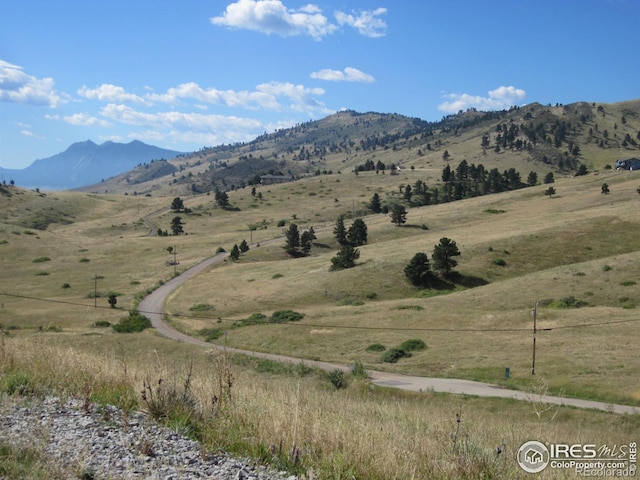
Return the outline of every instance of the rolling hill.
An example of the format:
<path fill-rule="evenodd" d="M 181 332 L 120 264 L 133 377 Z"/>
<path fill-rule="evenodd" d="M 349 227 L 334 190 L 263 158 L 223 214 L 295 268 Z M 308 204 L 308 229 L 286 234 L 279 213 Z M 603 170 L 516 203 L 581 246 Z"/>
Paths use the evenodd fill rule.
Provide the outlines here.
<path fill-rule="evenodd" d="M 395 114 L 340 112 L 320 120 L 309 122 L 261 136 L 248 143 L 212 147 L 168 161 L 177 170 L 147 178 L 144 166 L 81 190 L 99 193 L 155 194 L 164 195 L 190 195 L 209 192 L 217 189 L 229 191 L 255 182 L 261 174 L 283 174 L 299 178 L 331 172 L 348 173 L 367 165 L 384 164 L 387 173 L 394 167 L 402 169 L 411 168 L 424 172 L 426 180 L 439 181 L 443 167 L 449 163 L 453 168 L 464 159 L 469 163 L 502 170 L 513 167 L 525 178 L 530 171 L 535 171 L 540 179 L 549 172 L 562 176 L 573 176 L 581 167 L 595 172 L 615 165 L 616 160 L 640 155 L 640 99 L 613 104 L 605 104 L 581 102 L 568 105 L 542 105 L 536 103 L 495 112 L 466 111 L 431 122 Z"/>

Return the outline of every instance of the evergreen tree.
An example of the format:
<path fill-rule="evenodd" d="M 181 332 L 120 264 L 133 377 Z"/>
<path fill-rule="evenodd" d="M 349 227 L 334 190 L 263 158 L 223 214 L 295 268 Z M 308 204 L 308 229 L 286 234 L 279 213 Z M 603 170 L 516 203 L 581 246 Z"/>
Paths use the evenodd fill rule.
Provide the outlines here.
<path fill-rule="evenodd" d="M 349 229 L 347 235 L 347 240 L 350 245 L 354 246 L 358 246 L 363 245 L 367 243 L 367 227 L 365 223 L 361 218 L 356 218 L 353 223 Z"/>
<path fill-rule="evenodd" d="M 336 240 L 340 245 L 345 245 L 348 243 L 347 236 L 347 231 L 344 222 L 344 217 L 341 215 L 336 221 L 333 233 Z"/>
<path fill-rule="evenodd" d="M 179 235 L 184 232 L 183 228 L 183 224 L 184 225 L 180 216 L 177 216 L 172 219 L 171 223 L 171 227 L 170 227 L 173 234 L 174 235 Z"/>
<path fill-rule="evenodd" d="M 345 269 L 355 267 L 355 261 L 359 258 L 360 254 L 359 250 L 350 245 L 343 245 L 338 252 L 336 256 L 331 259 L 332 265 L 330 269 L 332 271 Z"/>
<path fill-rule="evenodd" d="M 239 249 L 241 253 L 245 253 L 250 250 L 250 248 L 247 242 L 243 239 L 239 246 Z"/>
<path fill-rule="evenodd" d="M 551 172 L 549 172 L 544 178 L 543 183 L 546 184 L 550 184 L 555 182 L 554 178 L 554 174 Z"/>
<path fill-rule="evenodd" d="M 216 189 L 215 194 L 215 198 L 216 202 L 221 208 L 225 208 L 229 206 L 229 200 L 228 195 L 226 192 Z"/>
<path fill-rule="evenodd" d="M 556 191 L 554 187 L 550 187 L 545 191 L 545 195 L 549 196 L 551 198 L 555 193 L 556 195 Z"/>
<path fill-rule="evenodd" d="M 457 261 L 452 257 L 461 255 L 455 242 L 448 238 L 444 237 L 440 239 L 439 244 L 435 245 L 432 256 L 433 266 L 435 270 L 445 277 L 449 275 L 455 266 L 457 266 Z"/>
<path fill-rule="evenodd" d="M 315 236 L 312 229 L 309 231 L 304 231 L 300 238 L 300 242 L 303 255 L 308 256 L 311 250 L 312 246 L 312 242 Z"/>
<path fill-rule="evenodd" d="M 527 184 L 530 186 L 535 186 L 537 183 L 537 173 L 533 171 L 531 171 L 528 176 L 527 180 Z"/>
<path fill-rule="evenodd" d="M 397 203 L 390 206 L 390 214 L 392 223 L 398 224 L 396 226 L 400 226 L 406 222 L 406 214 L 407 216 L 406 208 L 402 205 Z"/>
<path fill-rule="evenodd" d="M 428 287 L 434 279 L 434 276 L 431 269 L 427 255 L 421 252 L 420 253 L 416 253 L 404 270 L 405 275 L 413 285 L 421 287 Z"/>
<path fill-rule="evenodd" d="M 300 246 L 300 235 L 296 224 L 291 224 L 289 228 L 286 233 L 285 249 L 288 254 L 292 256 L 296 255 Z"/>
<path fill-rule="evenodd" d="M 240 255 L 240 250 L 237 244 L 236 245 L 235 243 L 230 252 L 230 256 L 231 260 L 236 261 L 239 259 Z"/>
<path fill-rule="evenodd" d="M 170 207 L 172 211 L 177 212 L 184 210 L 184 204 L 180 197 L 177 197 L 172 200 L 171 207 Z"/>
<path fill-rule="evenodd" d="M 381 204 L 380 198 L 378 194 L 379 193 L 375 193 L 371 199 L 369 206 L 371 210 L 375 213 L 380 213 L 382 209 Z"/>

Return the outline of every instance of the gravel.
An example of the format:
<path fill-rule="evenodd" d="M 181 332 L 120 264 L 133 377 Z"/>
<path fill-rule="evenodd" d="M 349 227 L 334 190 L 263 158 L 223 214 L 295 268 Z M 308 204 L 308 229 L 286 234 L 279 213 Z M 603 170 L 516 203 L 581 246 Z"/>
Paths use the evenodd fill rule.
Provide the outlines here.
<path fill-rule="evenodd" d="M 204 451 L 199 443 L 155 423 L 140 411 L 127 414 L 112 406 L 85 405 L 81 400 L 47 397 L 42 400 L 24 399 L 16 403 L 5 397 L 0 404 L 0 442 L 7 442 L 16 446 L 34 447 L 43 452 L 51 463 L 59 466 L 64 472 L 71 472 L 68 478 L 117 479 L 151 479 L 174 480 L 208 479 L 225 480 L 297 480 L 297 476 L 290 476 L 285 472 L 272 471 L 248 459 L 235 458 L 224 453 L 209 453 Z"/>

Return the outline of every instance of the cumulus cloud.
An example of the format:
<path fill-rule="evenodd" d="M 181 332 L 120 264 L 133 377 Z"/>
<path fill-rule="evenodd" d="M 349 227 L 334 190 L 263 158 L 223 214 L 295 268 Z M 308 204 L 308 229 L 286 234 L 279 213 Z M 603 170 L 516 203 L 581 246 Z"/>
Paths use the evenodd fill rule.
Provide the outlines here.
<path fill-rule="evenodd" d="M 39 78 L 26 74 L 21 67 L 0 60 L 0 101 L 8 102 L 56 107 L 68 101 L 68 97 L 55 91 L 53 78 Z"/>
<path fill-rule="evenodd" d="M 71 115 L 63 117 L 63 120 L 67 123 L 78 126 L 94 126 L 107 127 L 111 126 L 110 122 L 91 116 L 85 113 L 78 113 Z"/>
<path fill-rule="evenodd" d="M 77 93 L 81 96 L 89 99 L 107 102 L 117 102 L 122 103 L 126 102 L 139 103 L 146 103 L 146 101 L 143 97 L 127 92 L 123 87 L 110 84 L 103 84 L 98 87 L 93 89 L 84 86 L 79 89 Z"/>
<path fill-rule="evenodd" d="M 308 5 L 299 9 L 289 9 L 279 0 L 238 0 L 237 2 L 229 4 L 221 16 L 209 18 L 213 25 L 252 30 L 268 34 L 275 34 L 285 37 L 299 35 L 308 35 L 317 40 L 335 31 L 337 27 L 329 22 L 316 5 Z"/>
<path fill-rule="evenodd" d="M 288 8 L 279 0 L 239 0 L 234 3 L 229 4 L 221 16 L 211 17 L 210 21 L 213 25 L 239 29 L 246 29 L 268 34 L 275 34 L 284 37 L 303 35 L 307 35 L 319 42 L 324 37 L 337 31 L 340 26 L 348 26 L 354 28 L 361 34 L 373 38 L 386 35 L 387 24 L 379 17 L 387 12 L 387 8 L 378 8 L 374 10 L 365 10 L 350 14 L 339 11 L 333 13 L 338 25 L 330 22 L 317 5 L 309 4 L 297 9 Z"/>
<path fill-rule="evenodd" d="M 256 92 L 225 90 L 220 90 L 213 88 L 204 88 L 194 82 L 190 82 L 168 89 L 165 93 L 159 94 L 149 94 L 145 97 L 152 102 L 171 104 L 177 104 L 184 100 L 194 100 L 206 104 L 213 104 L 224 105 L 232 107 L 237 107 L 275 109 L 280 108 L 276 99 L 261 92 Z"/>
<path fill-rule="evenodd" d="M 311 78 L 329 81 L 343 81 L 352 82 L 371 83 L 375 81 L 375 78 L 371 75 L 363 72 L 355 68 L 350 67 L 346 67 L 343 71 L 330 69 L 323 69 L 310 74 Z"/>
<path fill-rule="evenodd" d="M 445 95 L 448 100 L 438 106 L 439 110 L 449 113 L 453 113 L 471 108 L 475 108 L 482 111 L 501 110 L 516 105 L 524 100 L 526 93 L 524 90 L 511 86 L 501 86 L 496 89 L 489 91 L 487 97 L 465 94 L 456 94 L 456 93 Z"/>
<path fill-rule="evenodd" d="M 373 38 L 381 37 L 386 35 L 387 23 L 379 17 L 387 12 L 387 8 L 379 8 L 369 11 L 360 11 L 356 14 L 348 14 L 338 11 L 334 14 L 336 19 L 341 26 L 347 25 L 354 28 L 362 35 Z"/>

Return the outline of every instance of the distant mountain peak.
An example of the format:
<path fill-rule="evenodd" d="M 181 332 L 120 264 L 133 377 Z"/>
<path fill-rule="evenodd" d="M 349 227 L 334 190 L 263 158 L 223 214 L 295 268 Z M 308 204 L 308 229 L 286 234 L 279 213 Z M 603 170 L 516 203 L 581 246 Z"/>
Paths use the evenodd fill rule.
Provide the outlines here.
<path fill-rule="evenodd" d="M 98 145 L 91 140 L 72 143 L 65 151 L 47 158 L 34 161 L 30 166 L 24 169 L 5 171 L 18 185 L 29 187 L 37 187 L 45 189 L 70 189 L 99 183 L 103 180 L 128 171 L 140 164 L 162 159 L 171 159 L 184 153 L 146 144 L 138 140 L 134 140 L 126 144 L 108 141 Z M 5 169 L 0 168 L 0 173 Z"/>

